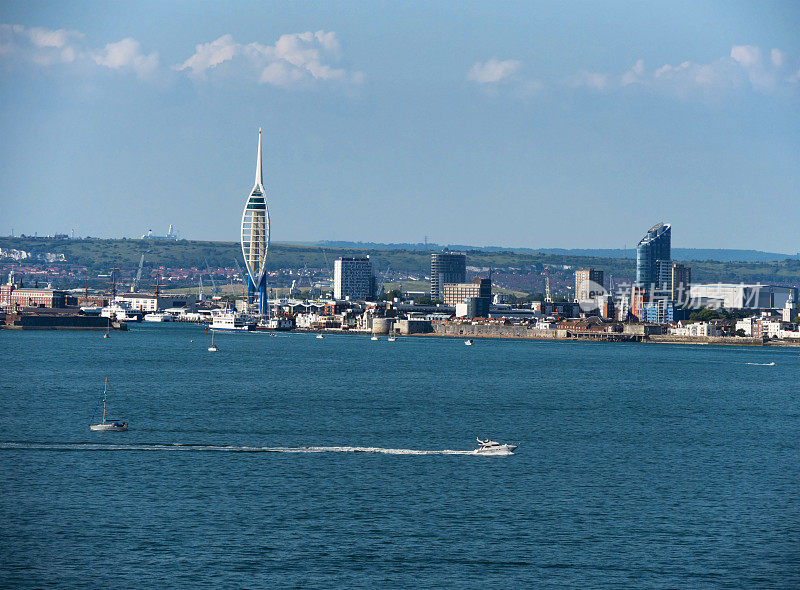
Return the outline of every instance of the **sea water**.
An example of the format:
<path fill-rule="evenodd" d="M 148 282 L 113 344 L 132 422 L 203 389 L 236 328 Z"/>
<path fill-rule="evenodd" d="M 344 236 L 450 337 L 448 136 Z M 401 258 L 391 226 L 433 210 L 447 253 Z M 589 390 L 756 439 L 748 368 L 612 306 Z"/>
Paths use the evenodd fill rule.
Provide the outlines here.
<path fill-rule="evenodd" d="M 279 333 L 217 334 L 218 353 L 207 352 L 211 339 L 199 325 L 143 324 L 105 340 L 96 332 L 0 332 L 0 586 L 5 587 L 362 587 L 799 587 L 800 581 L 800 365 L 797 349 L 495 340 L 477 340 L 471 348 L 458 339 L 415 337 L 373 341 L 367 336 Z M 108 416 L 129 422 L 128 433 L 89 431 L 108 376 Z M 520 445 L 514 456 L 474 456 L 475 436 Z"/>

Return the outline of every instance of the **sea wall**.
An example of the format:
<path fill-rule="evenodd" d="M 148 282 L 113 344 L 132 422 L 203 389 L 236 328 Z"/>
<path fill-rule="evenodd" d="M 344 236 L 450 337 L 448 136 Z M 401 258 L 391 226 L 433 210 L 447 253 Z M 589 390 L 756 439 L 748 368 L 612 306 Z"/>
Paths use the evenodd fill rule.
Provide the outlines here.
<path fill-rule="evenodd" d="M 644 342 L 663 343 L 702 344 L 729 345 L 761 346 L 765 343 L 762 338 L 742 337 L 697 336 L 659 335 L 650 335 Z"/>
<path fill-rule="evenodd" d="M 479 324 L 434 322 L 432 325 L 434 334 L 442 336 L 447 336 L 473 338 L 509 338 L 532 339 L 557 339 L 556 330 L 541 330 L 526 326 L 520 326 L 496 324 Z"/>

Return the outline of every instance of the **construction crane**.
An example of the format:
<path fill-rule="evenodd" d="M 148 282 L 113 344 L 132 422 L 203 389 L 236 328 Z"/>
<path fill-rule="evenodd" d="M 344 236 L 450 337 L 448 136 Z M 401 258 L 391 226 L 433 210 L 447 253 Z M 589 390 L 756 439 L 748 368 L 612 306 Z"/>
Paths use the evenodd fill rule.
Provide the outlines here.
<path fill-rule="evenodd" d="M 131 293 L 135 293 L 138 288 L 142 273 L 143 269 L 144 255 L 143 253 L 140 258 L 140 261 L 137 273 L 134 279 L 131 284 Z"/>
<path fill-rule="evenodd" d="M 198 300 L 202 301 L 203 299 L 204 301 L 204 294 L 203 287 L 202 276 L 201 274 L 197 276 L 199 281 L 198 284 Z"/>

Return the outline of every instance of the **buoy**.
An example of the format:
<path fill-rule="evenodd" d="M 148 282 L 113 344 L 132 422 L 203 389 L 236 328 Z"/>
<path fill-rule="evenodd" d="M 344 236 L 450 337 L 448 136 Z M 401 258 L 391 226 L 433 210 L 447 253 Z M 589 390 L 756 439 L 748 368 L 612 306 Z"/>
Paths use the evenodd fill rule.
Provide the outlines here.
<path fill-rule="evenodd" d="M 190 340 L 191 343 L 193 343 L 193 340 Z"/>

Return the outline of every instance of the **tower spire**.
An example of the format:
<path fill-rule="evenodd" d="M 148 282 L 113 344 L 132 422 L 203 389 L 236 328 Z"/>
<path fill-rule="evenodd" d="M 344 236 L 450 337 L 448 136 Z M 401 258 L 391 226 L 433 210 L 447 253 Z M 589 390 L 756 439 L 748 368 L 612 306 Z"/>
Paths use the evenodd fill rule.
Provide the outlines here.
<path fill-rule="evenodd" d="M 261 151 L 261 128 L 259 128 L 258 149 L 257 161 L 255 179 L 255 186 L 262 186 L 263 184 L 262 178 Z"/>

